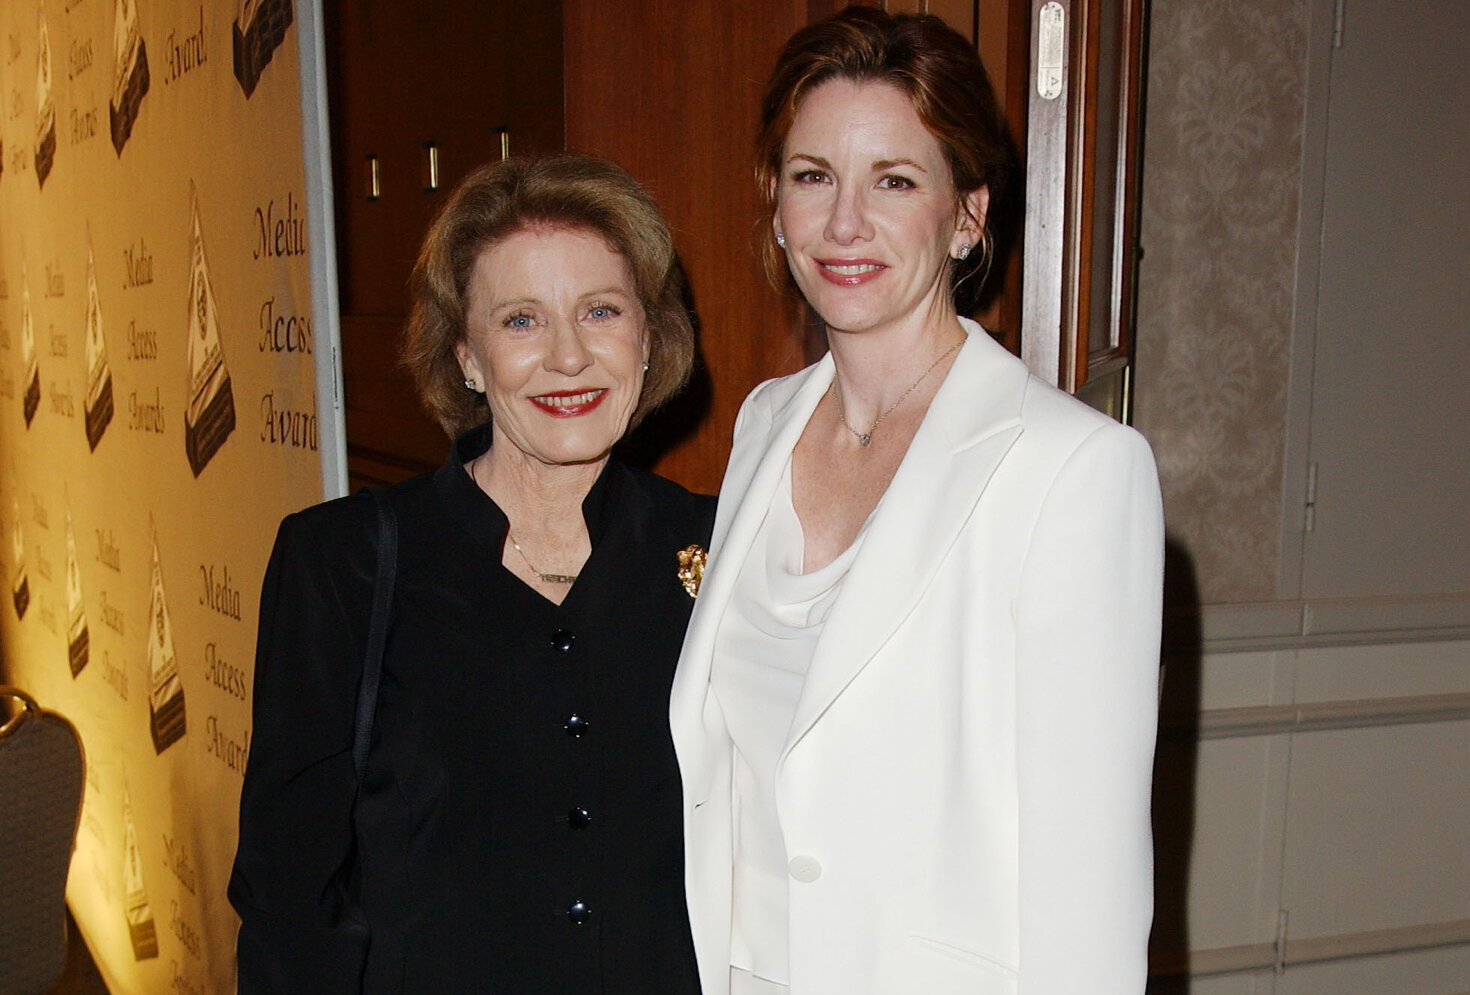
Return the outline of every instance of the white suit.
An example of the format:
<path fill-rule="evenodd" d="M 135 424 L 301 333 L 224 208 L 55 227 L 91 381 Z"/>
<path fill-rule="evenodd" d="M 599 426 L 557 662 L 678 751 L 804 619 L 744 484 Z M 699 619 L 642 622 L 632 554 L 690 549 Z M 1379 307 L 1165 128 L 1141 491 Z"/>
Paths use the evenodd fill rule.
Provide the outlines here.
<path fill-rule="evenodd" d="M 1150 777 L 1155 728 L 1163 520 L 1153 459 L 1142 437 L 1037 380 L 972 322 L 969 333 L 880 505 L 818 641 L 776 772 L 776 801 L 788 858 L 791 995 L 1103 995 L 1143 992 L 1151 908 Z M 683 778 L 689 910 L 705 995 L 728 991 L 733 748 L 709 677 L 720 619 L 791 451 L 834 374 L 830 355 L 803 372 L 759 386 L 742 407 L 721 495 L 709 561 L 673 687 L 670 720 Z"/>

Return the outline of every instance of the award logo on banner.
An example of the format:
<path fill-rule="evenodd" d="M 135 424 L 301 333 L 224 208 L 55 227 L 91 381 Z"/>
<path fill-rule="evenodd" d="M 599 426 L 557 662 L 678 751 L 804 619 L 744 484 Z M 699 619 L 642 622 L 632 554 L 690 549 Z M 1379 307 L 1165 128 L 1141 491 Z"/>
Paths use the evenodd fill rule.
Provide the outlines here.
<path fill-rule="evenodd" d="M 197 194 L 191 183 L 191 269 L 189 311 L 189 399 L 185 417 L 185 439 L 186 451 L 193 474 L 198 476 L 236 426 L 231 380 L 223 359 L 217 310 L 202 235 Z"/>
<path fill-rule="evenodd" d="M 293 21 L 292 0 L 241 0 L 238 16 L 233 26 L 233 63 L 235 75 L 246 98 L 250 98 L 263 72 Z"/>
<path fill-rule="evenodd" d="M 184 690 L 180 679 L 164 591 L 156 531 L 152 541 L 148 660 L 150 679 L 150 729 L 156 753 L 160 754 L 186 733 Z"/>
<path fill-rule="evenodd" d="M 28 580 L 25 564 L 25 550 L 20 508 L 17 498 L 12 497 L 12 558 L 13 566 L 12 587 L 13 603 L 18 619 L 24 618 L 30 599 Z"/>
<path fill-rule="evenodd" d="M 123 803 L 124 837 L 124 871 L 126 903 L 126 919 L 135 960 L 155 959 L 159 953 L 154 917 L 145 891 L 142 862 L 128 789 L 124 786 Z"/>
<path fill-rule="evenodd" d="M 53 165 L 56 148 L 56 116 L 52 93 L 52 64 L 44 2 L 39 6 L 39 37 L 36 93 L 37 97 L 37 117 L 35 163 L 38 184 L 43 187 Z"/>
<path fill-rule="evenodd" d="M 115 73 L 111 100 L 109 105 L 111 136 L 116 153 L 120 157 L 129 138 L 143 99 L 149 90 L 150 80 L 146 49 L 139 27 L 136 3 L 132 0 L 116 0 L 114 38 Z"/>
<path fill-rule="evenodd" d="M 87 376 L 84 408 L 86 436 L 91 450 L 95 450 L 114 413 L 113 385 L 103 334 L 93 249 L 89 241 L 87 268 L 86 348 Z"/>
<path fill-rule="evenodd" d="M 24 369 L 24 390 L 23 411 L 26 426 L 29 427 L 39 406 L 41 394 L 37 354 L 27 275 L 24 266 L 22 272 L 22 301 L 21 324 L 22 354 Z"/>
<path fill-rule="evenodd" d="M 74 679 L 86 665 L 89 658 L 89 633 L 82 594 L 79 561 L 71 513 L 68 507 L 66 519 L 67 569 L 66 577 L 68 653 L 71 673 Z"/>

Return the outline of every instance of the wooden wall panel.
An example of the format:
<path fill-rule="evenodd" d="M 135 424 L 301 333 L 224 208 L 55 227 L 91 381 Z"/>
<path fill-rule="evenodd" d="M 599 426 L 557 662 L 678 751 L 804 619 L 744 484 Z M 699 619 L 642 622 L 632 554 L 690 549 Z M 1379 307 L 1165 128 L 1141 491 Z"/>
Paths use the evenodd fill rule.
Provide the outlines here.
<path fill-rule="evenodd" d="M 409 377 L 399 366 L 403 321 L 409 305 L 408 278 L 428 223 L 455 184 L 474 167 L 501 154 L 501 131 L 508 131 L 512 152 L 552 151 L 563 145 L 560 5 L 447 0 L 428 5 L 408 5 L 386 0 L 325 0 L 327 35 L 346 428 L 351 485 L 396 481 L 439 465 L 448 447 L 443 431 L 422 409 Z M 438 149 L 438 190 L 426 189 L 426 144 Z M 369 156 L 378 160 L 379 197 L 369 199 L 366 179 Z"/>
<path fill-rule="evenodd" d="M 564 7 L 564 65 L 567 147 L 615 158 L 648 187 L 668 218 L 689 279 L 700 326 L 701 367 L 694 385 L 680 402 L 651 419 L 633 442 L 632 455 L 693 489 L 714 493 L 722 477 L 735 415 L 747 391 L 764 379 L 802 367 L 802 306 L 770 288 L 755 253 L 754 230 L 760 212 L 753 182 L 753 144 L 760 90 L 782 42 L 807 20 L 807 0 L 752 0 L 742 3 L 680 3 L 669 0 L 566 0 Z"/>

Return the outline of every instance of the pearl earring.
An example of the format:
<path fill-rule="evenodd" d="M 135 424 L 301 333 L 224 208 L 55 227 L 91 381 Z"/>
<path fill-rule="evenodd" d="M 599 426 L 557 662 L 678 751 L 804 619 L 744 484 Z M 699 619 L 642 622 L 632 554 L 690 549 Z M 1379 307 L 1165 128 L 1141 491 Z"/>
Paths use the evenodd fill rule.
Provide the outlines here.
<path fill-rule="evenodd" d="M 958 248 L 956 255 L 957 260 L 963 261 L 967 258 L 971 251 L 971 245 L 968 243 L 964 243 Z"/>
<path fill-rule="evenodd" d="M 648 372 L 650 368 L 650 364 L 646 361 L 642 366 L 643 372 Z"/>
<path fill-rule="evenodd" d="M 786 246 L 786 239 L 783 233 L 779 232 L 775 232 L 775 240 L 779 247 L 784 249 Z"/>

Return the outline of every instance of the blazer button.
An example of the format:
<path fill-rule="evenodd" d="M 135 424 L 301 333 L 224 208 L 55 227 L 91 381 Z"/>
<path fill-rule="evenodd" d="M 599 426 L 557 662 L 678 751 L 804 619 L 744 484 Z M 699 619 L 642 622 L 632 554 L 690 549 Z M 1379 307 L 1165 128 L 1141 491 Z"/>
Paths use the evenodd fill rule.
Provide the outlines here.
<path fill-rule="evenodd" d="M 584 808 L 576 807 L 569 810 L 567 814 L 567 818 L 570 828 L 577 830 L 581 830 L 587 828 L 591 820 L 590 813 Z"/>
<path fill-rule="evenodd" d="M 564 724 L 564 728 L 567 734 L 574 738 L 580 738 L 585 734 L 590 724 L 579 715 L 574 714 L 568 718 Z"/>
<path fill-rule="evenodd" d="M 572 647 L 576 638 L 575 634 L 568 630 L 563 628 L 556 628 L 552 634 L 549 641 L 549 645 L 554 649 L 564 653 L 569 651 Z"/>
<path fill-rule="evenodd" d="M 578 901 L 569 906 L 566 911 L 567 918 L 575 925 L 580 925 L 584 924 L 590 920 L 592 914 L 591 910 L 584 902 Z"/>
<path fill-rule="evenodd" d="M 799 855 L 791 859 L 788 866 L 789 872 L 794 879 L 803 883 L 813 883 L 821 876 L 822 870 L 818 861 L 813 857 L 806 855 Z"/>

